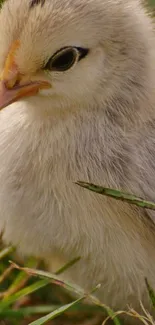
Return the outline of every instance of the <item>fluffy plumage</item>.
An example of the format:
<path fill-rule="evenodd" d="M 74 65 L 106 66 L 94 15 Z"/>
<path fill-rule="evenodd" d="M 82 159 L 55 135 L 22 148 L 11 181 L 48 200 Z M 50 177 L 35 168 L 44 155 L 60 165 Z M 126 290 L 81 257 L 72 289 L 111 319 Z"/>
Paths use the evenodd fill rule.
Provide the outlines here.
<path fill-rule="evenodd" d="M 16 52 L 14 62 L 23 78 L 28 78 L 32 81 L 39 79 L 49 83 L 52 88 L 41 90 L 34 96 L 22 98 L 4 109 L 0 114 L 0 227 L 5 242 L 16 244 L 23 255 L 32 254 L 43 258 L 55 269 L 76 256 L 81 256 L 81 260 L 64 275 L 89 290 L 98 283 L 102 283 L 101 289 L 96 293 L 101 300 L 116 310 L 127 308 L 127 303 L 139 311 L 141 299 L 147 309 L 152 310 L 143 278 L 148 277 L 151 285 L 155 287 L 155 219 L 154 214 L 124 203 L 96 195 L 78 187 L 74 182 L 78 180 L 89 181 L 106 186 L 128 191 L 149 199 L 154 199 L 155 187 L 155 128 L 154 124 L 155 112 L 155 40 L 151 18 L 147 15 L 138 0 L 48 0 L 44 1 L 8 0 L 3 6 L 0 16 L 0 71 L 4 69 L 6 58 L 14 41 L 18 39 L 20 45 Z M 65 72 L 49 71 L 43 69 L 50 57 L 66 46 L 89 48 L 89 54 Z"/>

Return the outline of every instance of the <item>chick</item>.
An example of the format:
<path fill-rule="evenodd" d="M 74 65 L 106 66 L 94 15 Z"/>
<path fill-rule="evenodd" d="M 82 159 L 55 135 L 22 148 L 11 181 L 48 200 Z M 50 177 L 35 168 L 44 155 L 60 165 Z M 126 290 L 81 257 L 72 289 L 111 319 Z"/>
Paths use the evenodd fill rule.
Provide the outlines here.
<path fill-rule="evenodd" d="M 16 245 L 20 253 L 43 258 L 53 272 L 65 263 L 74 258 L 80 256 L 81 260 L 63 275 L 88 290 L 101 282 L 101 288 L 95 293 L 100 300 L 115 310 L 126 309 L 128 304 L 140 312 L 140 299 L 147 310 L 151 311 L 151 306 L 144 280 L 146 276 L 155 289 L 155 214 L 139 208 L 98 195 L 78 187 L 74 182 L 78 180 L 89 181 L 107 187 L 115 188 L 130 192 L 148 199 L 154 199 L 155 187 L 155 70 L 155 42 L 153 22 L 138 0 L 6 0 L 0 14 L 0 68 L 1 74 L 0 91 L 0 126 L 0 227 L 4 242 Z"/>

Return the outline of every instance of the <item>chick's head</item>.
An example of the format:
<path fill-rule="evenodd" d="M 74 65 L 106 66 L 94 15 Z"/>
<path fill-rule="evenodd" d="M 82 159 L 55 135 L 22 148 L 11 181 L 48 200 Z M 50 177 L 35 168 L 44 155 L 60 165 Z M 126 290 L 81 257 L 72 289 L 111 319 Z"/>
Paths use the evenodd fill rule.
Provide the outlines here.
<path fill-rule="evenodd" d="M 124 89 L 130 80 L 138 83 L 146 67 L 144 57 L 148 50 L 144 41 L 144 32 L 141 22 L 143 11 L 136 16 L 137 9 L 139 11 L 138 1 L 110 0 L 82 0 L 7 0 L 2 7 L 0 18 L 1 37 L 0 44 L 0 65 L 1 77 L 0 104 L 2 108 L 18 100 L 32 102 L 37 109 L 41 106 L 43 110 L 45 106 L 52 112 L 56 107 L 63 110 L 90 107 L 102 107 L 106 101 L 113 101 L 116 94 Z M 150 24 L 146 17 L 145 31 L 151 29 Z"/>

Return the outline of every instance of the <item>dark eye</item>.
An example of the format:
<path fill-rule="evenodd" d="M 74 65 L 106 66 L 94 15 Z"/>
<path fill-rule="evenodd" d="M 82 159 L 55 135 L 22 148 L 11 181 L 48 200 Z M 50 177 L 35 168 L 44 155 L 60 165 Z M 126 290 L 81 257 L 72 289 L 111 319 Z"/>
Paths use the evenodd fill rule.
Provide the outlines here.
<path fill-rule="evenodd" d="M 68 70 L 77 62 L 84 58 L 88 53 L 88 49 L 81 48 L 77 47 L 67 47 L 60 50 L 51 57 L 44 68 L 44 69 L 54 71 L 59 71 L 59 72 Z"/>
<path fill-rule="evenodd" d="M 51 58 L 50 59 L 47 64 L 46 63 L 45 69 L 56 71 L 65 71 L 71 68 L 75 63 L 78 59 L 79 55 L 78 50 L 75 48 L 66 48 L 68 49 L 63 49 L 58 52 Z"/>

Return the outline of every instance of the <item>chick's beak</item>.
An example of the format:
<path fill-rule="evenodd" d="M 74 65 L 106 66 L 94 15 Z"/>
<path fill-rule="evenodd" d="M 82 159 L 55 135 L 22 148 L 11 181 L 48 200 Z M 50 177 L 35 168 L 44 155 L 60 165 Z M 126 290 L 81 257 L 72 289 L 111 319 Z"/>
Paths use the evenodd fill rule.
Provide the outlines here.
<path fill-rule="evenodd" d="M 10 104 L 24 97 L 31 96 L 32 96 L 38 93 L 40 89 L 47 89 L 51 87 L 50 83 L 46 81 L 42 80 L 36 80 L 30 81 L 25 75 L 21 75 L 18 71 L 18 68 L 14 62 L 14 58 L 15 52 L 19 46 L 20 45 L 16 42 L 15 42 L 12 47 L 6 60 L 3 72 L 2 73 L 0 79 L 0 110 L 1 110 Z"/>

